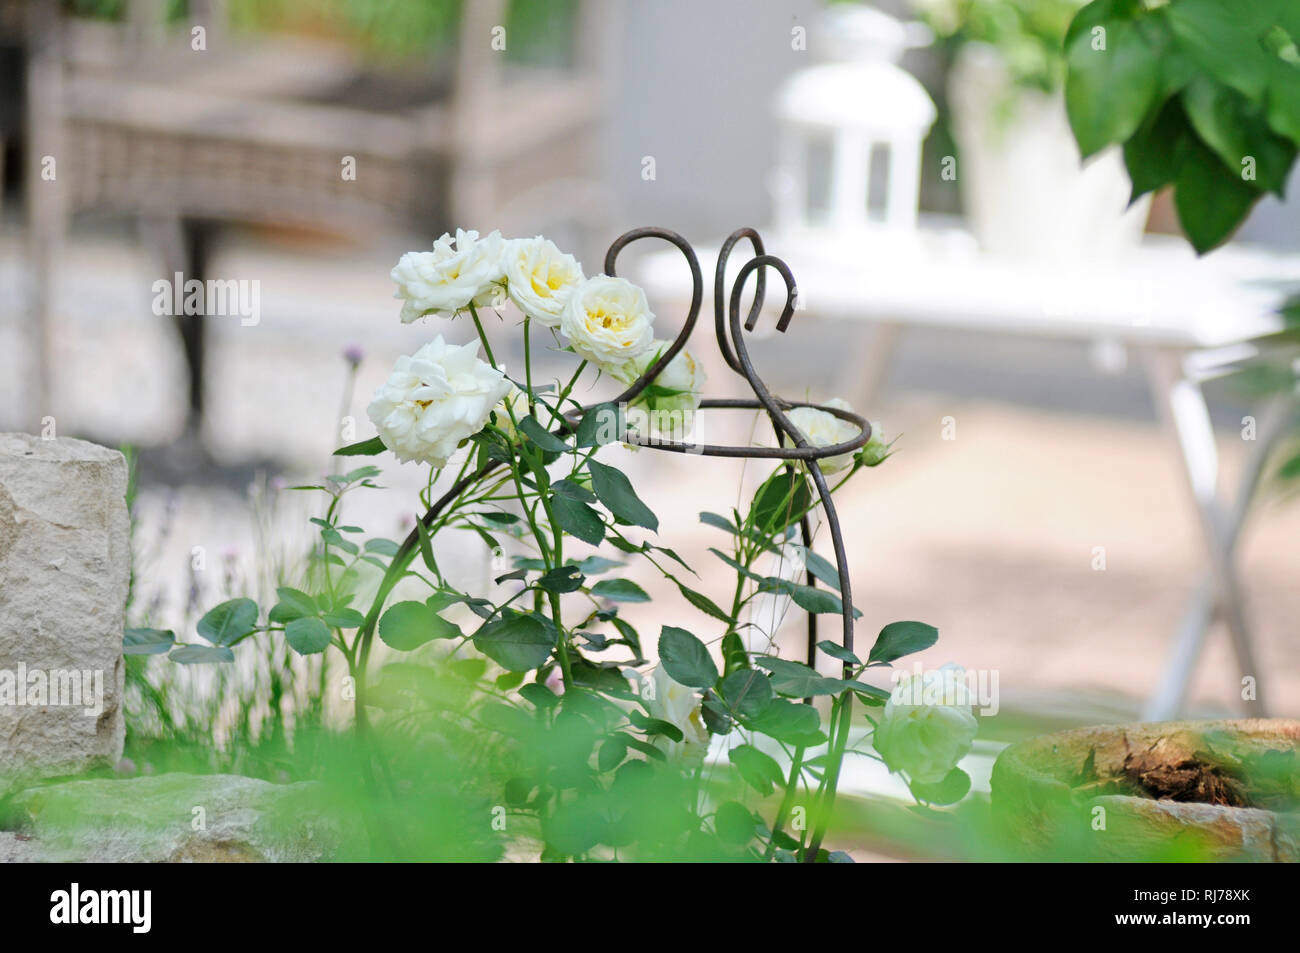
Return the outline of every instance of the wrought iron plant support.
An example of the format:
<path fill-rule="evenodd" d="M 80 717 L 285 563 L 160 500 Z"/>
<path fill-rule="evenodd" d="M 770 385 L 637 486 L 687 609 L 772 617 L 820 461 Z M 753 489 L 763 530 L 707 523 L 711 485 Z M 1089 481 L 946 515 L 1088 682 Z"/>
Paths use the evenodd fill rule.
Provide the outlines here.
<path fill-rule="evenodd" d="M 728 366 L 746 380 L 754 399 L 703 398 L 700 409 L 765 410 L 775 431 L 776 447 L 696 445 L 624 433 L 624 442 L 664 450 L 724 457 L 785 460 L 791 472 L 795 461 L 803 461 L 816 488 L 832 540 L 841 598 L 842 647 L 852 653 L 854 644 L 853 603 L 843 534 L 830 490 L 818 460 L 853 452 L 868 443 L 872 432 L 868 420 L 841 408 L 788 400 L 772 395 L 754 367 L 744 340 L 740 317 L 742 293 L 751 274 L 755 276 L 755 294 L 743 327 L 745 331 L 754 331 L 764 300 L 767 268 L 775 270 L 785 284 L 785 303 L 776 327 L 779 332 L 786 333 L 795 310 L 798 289 L 789 266 L 779 258 L 765 253 L 760 235 L 753 228 L 741 228 L 731 234 L 720 248 L 714 276 L 714 314 L 717 345 Z M 693 291 L 688 315 L 675 341 L 648 370 L 619 395 L 608 402 L 621 407 L 646 389 L 684 347 L 694 329 L 702 303 L 702 273 L 693 247 L 678 233 L 654 226 L 630 230 L 610 244 L 604 263 L 604 274 L 615 276 L 618 254 L 633 241 L 655 237 L 671 243 L 683 253 L 691 272 Z M 822 447 L 812 447 L 785 414 L 796 407 L 813 407 L 854 424 L 860 431 L 854 439 Z M 731 252 L 740 241 L 748 239 L 755 253 L 739 270 L 724 310 L 726 268 Z M 808 612 L 806 662 L 814 668 L 817 640 L 817 614 Z M 833 758 L 827 774 L 828 795 L 823 813 L 828 815 L 838 779 L 839 760 Z M 828 819 L 821 817 L 805 859 L 815 861 Z M 840 736 L 827 742 L 842 751 L 848 732 L 851 696 L 841 719 Z M 806 513 L 799 522 L 803 547 L 811 547 L 811 529 Z M 592 407 L 565 414 L 572 424 Z M 806 584 L 815 587 L 818 580 L 808 571 Z M 850 663 L 843 662 L 844 678 L 851 678 Z"/>
<path fill-rule="evenodd" d="M 700 445 L 645 437 L 627 431 L 621 441 L 662 450 L 721 457 L 784 460 L 792 473 L 794 462 L 804 462 L 816 488 L 832 539 L 841 600 L 842 646 L 848 653 L 853 651 L 853 602 L 842 530 L 829 488 L 818 461 L 858 450 L 871 439 L 870 422 L 848 410 L 801 401 L 791 401 L 772 395 L 755 370 L 744 341 L 740 316 L 742 293 L 751 274 L 755 276 L 755 294 L 744 324 L 744 331 L 754 331 L 765 297 L 766 269 L 774 269 L 785 283 L 786 298 L 776 329 L 785 333 L 793 316 L 797 297 L 796 283 L 788 265 L 779 258 L 766 254 L 759 233 L 748 227 L 733 232 L 720 248 L 715 274 L 714 289 L 715 330 L 718 346 L 727 365 L 746 380 L 754 399 L 705 398 L 700 409 L 765 410 L 777 436 L 775 447 Z M 684 347 L 696 325 L 703 298 L 702 272 L 694 249 L 680 234 L 664 228 L 646 227 L 630 230 L 611 243 L 604 261 L 604 274 L 615 276 L 618 254 L 633 241 L 653 237 L 672 243 L 683 253 L 691 271 L 693 290 L 688 315 L 676 339 L 649 369 L 618 396 L 594 405 L 577 408 L 564 415 L 566 428 L 574 429 L 585 414 L 599 406 L 624 406 L 650 385 Z M 812 447 L 785 414 L 796 407 L 812 407 L 854 424 L 860 431 L 854 439 L 822 447 Z M 426 528 L 468 487 L 498 467 L 500 462 L 490 461 L 459 481 L 428 508 L 421 521 Z M 365 671 L 379 612 L 398 577 L 385 577 L 361 632 L 360 670 Z M 832 757 L 825 776 L 825 807 L 804 859 L 816 860 L 838 779 L 838 759 Z M 727 300 L 723 302 L 727 262 L 736 244 L 748 239 L 755 253 L 740 269 Z M 849 694 L 837 733 L 827 741 L 831 751 L 842 756 L 847 739 L 852 700 Z M 809 612 L 807 627 L 807 663 L 815 667 L 817 615 Z M 806 513 L 799 522 L 803 546 L 811 547 L 811 528 Z M 415 527 L 401 545 L 401 553 L 409 553 L 420 543 Z M 359 684 L 358 711 L 362 725 L 365 721 Z M 817 579 L 808 571 L 806 583 L 815 588 Z M 850 663 L 844 663 L 844 677 L 851 678 Z"/>

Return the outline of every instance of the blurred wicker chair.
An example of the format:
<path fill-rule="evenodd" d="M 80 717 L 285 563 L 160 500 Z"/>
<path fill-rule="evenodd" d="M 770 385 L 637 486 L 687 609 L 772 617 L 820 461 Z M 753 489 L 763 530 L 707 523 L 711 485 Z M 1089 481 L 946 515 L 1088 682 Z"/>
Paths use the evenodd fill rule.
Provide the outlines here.
<path fill-rule="evenodd" d="M 31 0 L 27 8 L 27 195 L 32 308 L 29 326 L 36 418 L 48 412 L 48 324 L 55 252 L 70 216 L 83 212 L 136 216 L 164 257 L 165 271 L 203 279 L 214 226 L 224 222 L 270 223 L 354 234 L 362 228 L 402 227 L 436 234 L 449 226 L 528 228 L 536 194 L 568 192 L 565 208 L 602 218 L 609 206 L 600 197 L 596 159 L 616 61 L 611 55 L 621 4 L 584 0 L 578 8 L 571 69 L 510 68 L 490 44 L 494 26 L 505 22 L 507 0 L 480 0 L 464 5 L 456 54 L 433 80 L 411 90 L 361 68 L 350 48 L 284 37 L 232 39 L 222 28 L 223 3 L 190 1 L 190 19 L 178 30 L 164 25 L 162 0 L 131 0 L 125 23 L 90 22 L 61 16 L 55 0 Z M 177 321 L 190 371 L 190 428 L 197 428 L 203 408 L 203 321 L 188 317 Z M 58 156 L 58 188 L 42 188 L 40 165 L 44 155 Z M 190 47 L 191 24 L 206 25 L 206 51 Z M 343 178 L 344 156 L 355 159 L 356 178 Z"/>

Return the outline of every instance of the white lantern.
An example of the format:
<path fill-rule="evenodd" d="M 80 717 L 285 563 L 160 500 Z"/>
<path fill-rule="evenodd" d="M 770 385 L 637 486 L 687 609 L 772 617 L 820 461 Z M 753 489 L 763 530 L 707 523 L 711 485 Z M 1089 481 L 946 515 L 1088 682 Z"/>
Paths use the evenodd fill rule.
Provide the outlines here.
<path fill-rule="evenodd" d="M 826 12 L 821 22 L 822 48 L 835 58 L 795 73 L 779 89 L 774 106 L 778 122 L 778 170 L 773 182 L 776 225 L 784 234 L 841 241 L 903 237 L 915 232 L 918 208 L 921 144 L 937 115 L 934 103 L 918 81 L 896 64 L 907 48 L 929 43 L 929 31 L 921 24 L 905 24 L 867 6 L 836 6 Z"/>

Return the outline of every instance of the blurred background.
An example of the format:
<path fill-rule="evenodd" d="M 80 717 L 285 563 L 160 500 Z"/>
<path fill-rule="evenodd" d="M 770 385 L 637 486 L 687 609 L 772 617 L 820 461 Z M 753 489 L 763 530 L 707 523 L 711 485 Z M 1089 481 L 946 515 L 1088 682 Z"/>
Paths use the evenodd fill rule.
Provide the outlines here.
<path fill-rule="evenodd" d="M 1265 198 L 1228 246 L 1198 260 L 1181 237 L 1167 193 L 1127 207 L 1128 179 L 1114 153 L 1081 165 L 1064 116 L 1061 43 L 1075 0 L 845 3 L 704 0 L 0 0 L 0 429 L 44 430 L 129 448 L 135 460 L 136 580 L 130 623 L 184 627 L 223 593 L 267 591 L 308 543 L 313 501 L 283 489 L 328 471 L 335 446 L 371 435 L 364 405 L 395 359 L 439 332 L 468 341 L 469 326 L 399 325 L 388 272 L 399 256 L 458 226 L 514 236 L 544 233 L 598 274 L 606 245 L 628 227 L 653 223 L 685 234 L 711 274 L 714 248 L 736 227 L 754 225 L 800 279 L 801 310 L 786 336 L 771 334 L 778 302 L 767 305 L 754 355 L 773 390 L 790 398 L 845 398 L 898 441 L 894 458 L 849 485 L 840 504 L 864 626 L 917 618 L 939 626 L 940 642 L 923 660 L 998 672 L 1001 712 L 985 721 L 990 743 L 1049 727 L 1158 715 L 1242 713 L 1242 674 L 1260 677 L 1270 714 L 1300 716 L 1300 515 L 1276 469 L 1292 440 L 1286 426 L 1266 448 L 1244 422 L 1262 413 L 1252 373 L 1191 373 L 1197 354 L 1235 370 L 1241 344 L 1274 328 L 1276 306 L 1300 284 L 1300 202 Z M 695 514 L 730 507 L 737 479 L 764 476 L 737 463 L 641 452 L 628 465 L 679 551 L 717 544 Z M 1226 502 L 1245 476 L 1250 503 L 1233 559 L 1253 659 L 1247 672 L 1221 617 L 1198 603 L 1209 582 L 1206 473 Z M 176 274 L 256 284 L 256 312 L 177 318 L 156 312 L 154 282 Z M 680 257 L 634 247 L 618 269 L 645 284 L 665 338 L 681 326 L 690 289 Z M 393 537 L 410 525 L 409 494 L 371 494 L 352 521 Z M 694 340 L 718 396 L 742 392 L 715 354 L 706 317 Z M 476 539 L 465 540 L 465 573 L 489 586 L 493 568 Z M 424 485 L 414 467 L 387 467 L 385 483 L 405 490 Z M 500 352 L 518 365 L 514 314 L 503 315 Z M 707 421 L 710 439 L 754 421 Z M 1238 525 L 1222 503 L 1219 543 Z"/>

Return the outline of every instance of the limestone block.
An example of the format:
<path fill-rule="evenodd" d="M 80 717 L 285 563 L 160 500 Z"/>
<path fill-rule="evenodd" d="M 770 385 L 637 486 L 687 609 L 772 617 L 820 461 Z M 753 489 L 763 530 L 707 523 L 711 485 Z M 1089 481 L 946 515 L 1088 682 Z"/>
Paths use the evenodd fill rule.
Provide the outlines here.
<path fill-rule="evenodd" d="M 30 779 L 74 774 L 97 766 L 111 766 L 121 757 L 124 739 L 122 638 L 130 561 L 129 523 L 126 503 L 127 465 L 120 452 L 72 438 L 46 439 L 27 434 L 0 434 L 0 793 Z"/>
<path fill-rule="evenodd" d="M 0 862 L 313 862 L 335 859 L 345 844 L 357 844 L 364 835 L 363 825 L 326 814 L 320 788 L 314 783 L 277 784 L 241 776 L 174 773 L 128 779 L 81 780 L 30 788 L 15 795 L 0 825 L 11 830 L 0 834 Z"/>

